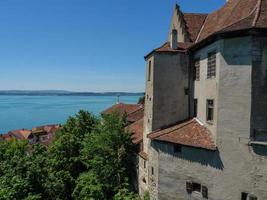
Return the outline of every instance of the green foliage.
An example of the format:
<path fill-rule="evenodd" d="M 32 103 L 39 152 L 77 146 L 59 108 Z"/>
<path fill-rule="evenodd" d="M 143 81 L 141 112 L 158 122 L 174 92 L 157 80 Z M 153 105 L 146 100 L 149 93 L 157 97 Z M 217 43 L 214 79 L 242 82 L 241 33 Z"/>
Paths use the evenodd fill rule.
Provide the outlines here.
<path fill-rule="evenodd" d="M 76 187 L 73 193 L 73 198 L 79 200 L 89 200 L 91 199 L 100 200 L 104 199 L 103 183 L 102 185 L 99 180 L 97 175 L 90 171 L 82 174 L 81 174 L 77 181 Z"/>
<path fill-rule="evenodd" d="M 132 159 L 134 148 L 131 142 L 130 135 L 124 132 L 125 119 L 117 115 L 113 115 L 105 116 L 101 121 L 86 111 L 81 111 L 76 115 L 68 119 L 66 123 L 58 133 L 56 139 L 48 149 L 41 145 L 28 145 L 27 141 L 21 141 L 15 140 L 7 142 L 0 142 L 0 200 L 11 200 L 15 199 L 30 200 L 66 200 L 79 199 L 83 200 L 100 199 L 131 200 L 136 199 L 135 195 L 131 192 L 130 181 L 130 172 L 133 166 Z"/>
<path fill-rule="evenodd" d="M 149 192 L 146 191 L 144 194 L 144 198 L 142 199 L 146 200 L 150 200 L 150 196 Z"/>

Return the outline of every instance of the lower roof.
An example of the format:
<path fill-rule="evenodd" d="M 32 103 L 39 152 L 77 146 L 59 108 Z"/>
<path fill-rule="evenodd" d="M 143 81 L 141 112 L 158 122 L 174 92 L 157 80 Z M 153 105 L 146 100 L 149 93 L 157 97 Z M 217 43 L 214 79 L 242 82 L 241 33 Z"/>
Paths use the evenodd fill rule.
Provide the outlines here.
<path fill-rule="evenodd" d="M 175 144 L 179 144 L 194 147 L 201 148 L 209 150 L 216 150 L 216 146 L 211 133 L 206 127 L 199 123 L 200 122 L 196 119 L 192 119 L 187 121 L 178 123 L 174 125 L 167 128 L 158 130 L 153 132 L 148 135 L 148 139 L 149 138 L 152 140 L 167 142 Z"/>

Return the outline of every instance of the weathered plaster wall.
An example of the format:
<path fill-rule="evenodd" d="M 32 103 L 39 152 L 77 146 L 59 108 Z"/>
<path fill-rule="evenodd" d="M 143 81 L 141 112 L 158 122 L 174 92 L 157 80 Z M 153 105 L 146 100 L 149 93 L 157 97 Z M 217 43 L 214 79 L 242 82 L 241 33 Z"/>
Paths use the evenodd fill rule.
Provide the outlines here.
<path fill-rule="evenodd" d="M 254 37 L 253 39 L 252 37 L 252 52 L 253 56 L 252 60 L 253 64 L 252 77 L 252 110 L 251 123 L 252 123 L 251 127 L 252 135 L 254 130 L 254 129 L 263 130 L 267 130 L 267 74 L 267 38 L 258 37 Z M 260 138 L 267 140 L 267 133 Z"/>
<path fill-rule="evenodd" d="M 200 78 L 198 81 L 194 81 L 194 98 L 198 100 L 198 106 L 197 117 L 212 133 L 215 140 L 216 141 L 217 118 L 218 104 L 218 89 L 220 72 L 219 67 L 220 69 L 221 51 L 221 41 L 218 41 L 196 52 L 193 57 L 195 59 L 200 59 Z M 207 80 L 207 76 L 208 54 L 213 51 L 217 51 L 216 58 L 216 77 L 208 79 Z M 207 117 L 207 109 L 206 105 L 207 103 L 207 99 L 214 99 L 214 118 L 213 123 L 210 123 L 206 121 Z M 191 105 L 193 106 L 193 101 Z"/>
<path fill-rule="evenodd" d="M 255 154 L 252 147 L 248 146 L 249 140 L 251 133 L 251 114 L 253 110 L 252 103 L 252 81 L 252 71 L 258 66 L 253 66 L 252 51 L 252 37 L 244 37 L 242 38 L 225 39 L 223 42 L 223 50 L 220 70 L 219 101 L 218 115 L 217 142 L 224 166 L 224 173 L 222 177 L 218 177 L 218 181 L 229 183 L 224 185 L 223 186 L 223 191 L 224 199 L 240 199 L 241 192 L 246 192 L 253 193 L 260 199 L 267 199 L 267 157 Z M 267 89 L 262 93 L 266 97 Z M 265 152 L 263 148 L 261 152 Z M 265 121 L 266 119 L 266 112 L 265 114 Z"/>
<path fill-rule="evenodd" d="M 173 54 L 162 53 L 154 55 L 154 68 L 153 109 L 152 130 L 156 130 L 159 128 L 170 125 L 177 122 L 188 118 L 189 107 L 188 104 L 188 95 L 185 94 L 185 91 L 188 87 L 188 57 L 185 53 Z"/>

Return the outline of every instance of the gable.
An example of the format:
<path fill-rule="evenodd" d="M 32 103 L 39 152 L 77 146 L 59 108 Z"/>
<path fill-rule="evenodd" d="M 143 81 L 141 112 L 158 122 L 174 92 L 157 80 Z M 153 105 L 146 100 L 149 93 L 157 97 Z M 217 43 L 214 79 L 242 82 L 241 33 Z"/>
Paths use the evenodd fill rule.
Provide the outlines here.
<path fill-rule="evenodd" d="M 174 9 L 174 10 L 168 35 L 168 39 L 169 43 L 171 39 L 171 34 L 173 29 L 176 29 L 177 31 L 177 41 L 181 43 L 188 42 L 190 42 L 190 38 L 188 33 L 186 29 L 186 27 L 185 20 L 184 20 L 182 12 L 180 10 L 178 5 L 176 5 Z"/>

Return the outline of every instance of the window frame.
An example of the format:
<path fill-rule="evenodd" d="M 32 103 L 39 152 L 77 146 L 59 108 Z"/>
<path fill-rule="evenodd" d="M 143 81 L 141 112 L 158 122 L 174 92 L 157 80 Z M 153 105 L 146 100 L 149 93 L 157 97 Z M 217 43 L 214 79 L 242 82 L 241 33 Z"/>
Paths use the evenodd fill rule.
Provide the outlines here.
<path fill-rule="evenodd" d="M 207 58 L 207 79 L 212 79 L 216 78 L 217 64 L 217 51 L 215 50 L 213 50 L 209 52 Z"/>
<path fill-rule="evenodd" d="M 215 100 L 213 99 L 207 99 L 206 102 L 206 121 L 209 123 L 213 123 L 214 121 L 214 116 L 215 104 Z M 212 109 L 212 112 L 210 118 L 209 115 L 209 109 Z M 212 105 L 209 104 L 209 102 L 212 102 Z"/>

